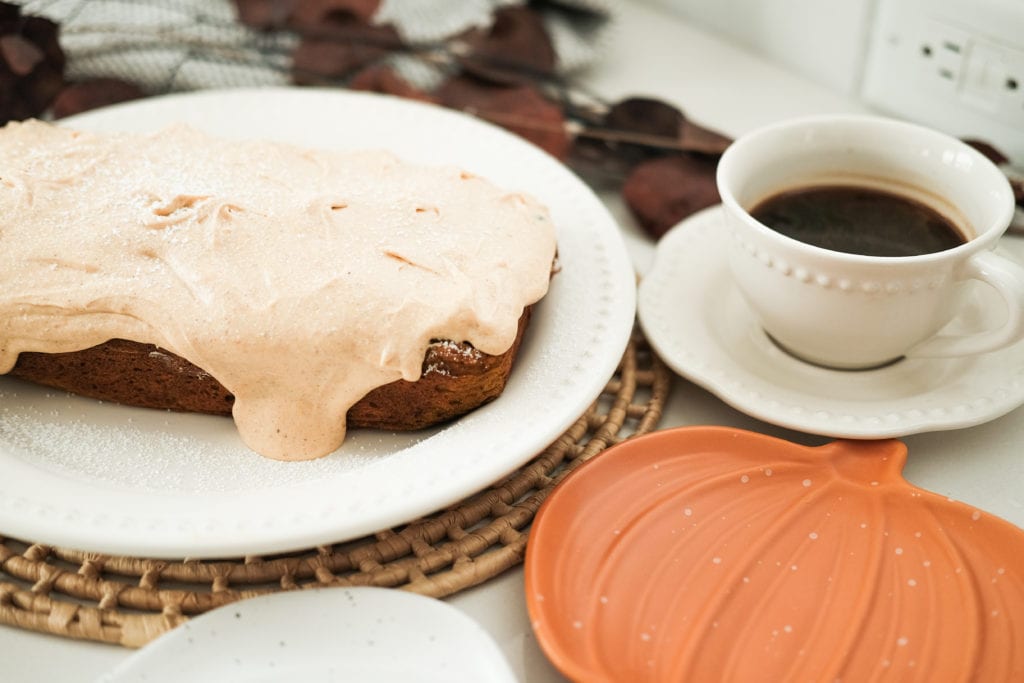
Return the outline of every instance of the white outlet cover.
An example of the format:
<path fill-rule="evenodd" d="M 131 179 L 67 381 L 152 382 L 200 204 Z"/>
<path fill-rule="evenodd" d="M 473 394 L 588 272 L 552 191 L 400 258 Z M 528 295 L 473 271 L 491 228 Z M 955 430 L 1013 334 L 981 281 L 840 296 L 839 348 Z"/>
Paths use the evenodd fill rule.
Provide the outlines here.
<path fill-rule="evenodd" d="M 1019 0 L 879 0 L 865 68 L 862 93 L 866 102 L 886 113 L 937 128 L 955 136 L 982 139 L 992 144 L 1009 156 L 1015 165 L 1024 167 L 1024 3 Z"/>

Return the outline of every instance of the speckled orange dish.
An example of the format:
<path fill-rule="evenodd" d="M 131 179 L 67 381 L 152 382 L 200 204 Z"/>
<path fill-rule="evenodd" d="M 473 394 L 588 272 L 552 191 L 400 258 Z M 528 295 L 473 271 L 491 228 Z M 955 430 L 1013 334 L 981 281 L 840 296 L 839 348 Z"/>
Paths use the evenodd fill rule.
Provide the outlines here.
<path fill-rule="evenodd" d="M 689 427 L 655 433 L 618 445 L 568 477 L 542 506 L 533 525 L 526 560 L 526 598 L 535 633 L 546 654 L 563 673 L 577 681 L 821 681 L 1024 681 L 1024 531 L 1002 519 L 911 485 L 901 477 L 907 448 L 898 441 L 839 441 L 813 448 L 746 431 L 713 427 Z"/>

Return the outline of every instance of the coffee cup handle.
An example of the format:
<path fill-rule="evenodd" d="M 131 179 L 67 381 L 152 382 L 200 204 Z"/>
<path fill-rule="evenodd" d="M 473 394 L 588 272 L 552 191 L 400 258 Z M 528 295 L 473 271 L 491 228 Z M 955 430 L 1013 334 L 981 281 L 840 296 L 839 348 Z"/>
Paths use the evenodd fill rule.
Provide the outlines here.
<path fill-rule="evenodd" d="M 915 346 L 907 352 L 906 357 L 948 357 L 978 354 L 997 350 L 1024 338 L 1024 268 L 1015 262 L 990 251 L 983 251 L 972 255 L 965 264 L 961 276 L 964 280 L 975 279 L 992 286 L 1002 298 L 1006 312 L 1006 320 L 1000 327 L 964 335 L 938 335 Z"/>

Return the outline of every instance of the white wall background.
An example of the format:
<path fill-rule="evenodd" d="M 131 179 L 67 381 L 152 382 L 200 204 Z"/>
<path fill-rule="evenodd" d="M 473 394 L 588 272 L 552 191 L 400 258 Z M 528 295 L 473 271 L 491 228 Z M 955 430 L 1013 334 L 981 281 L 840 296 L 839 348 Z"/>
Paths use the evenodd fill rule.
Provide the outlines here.
<path fill-rule="evenodd" d="M 645 0 L 650 4 L 674 13 L 694 25 L 783 68 L 883 113 L 929 125 L 957 136 L 981 138 L 996 145 L 1019 166 L 1024 166 L 1024 0 Z M 921 58 L 922 45 L 936 42 L 938 23 L 942 37 L 951 26 L 961 43 L 949 80 L 938 79 L 935 59 Z M 998 56 L 984 64 L 986 53 Z"/>
<path fill-rule="evenodd" d="M 844 94 L 854 95 L 859 91 L 864 59 L 867 50 L 876 0 L 647 0 L 652 4 L 660 6 L 684 17 L 692 23 L 770 59 L 790 70 Z"/>

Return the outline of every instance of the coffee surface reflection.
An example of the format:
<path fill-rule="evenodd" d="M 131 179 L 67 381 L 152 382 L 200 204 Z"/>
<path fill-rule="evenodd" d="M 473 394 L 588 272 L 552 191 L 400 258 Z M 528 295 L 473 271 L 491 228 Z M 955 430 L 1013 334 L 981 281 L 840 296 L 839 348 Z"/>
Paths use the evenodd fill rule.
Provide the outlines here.
<path fill-rule="evenodd" d="M 780 233 L 805 243 L 835 251 L 872 256 L 903 257 L 943 251 L 963 244 L 966 240 L 954 223 L 937 211 L 919 201 L 893 193 L 865 187 L 824 185 L 801 187 L 777 193 L 760 202 L 750 210 L 750 214 L 761 223 Z"/>

